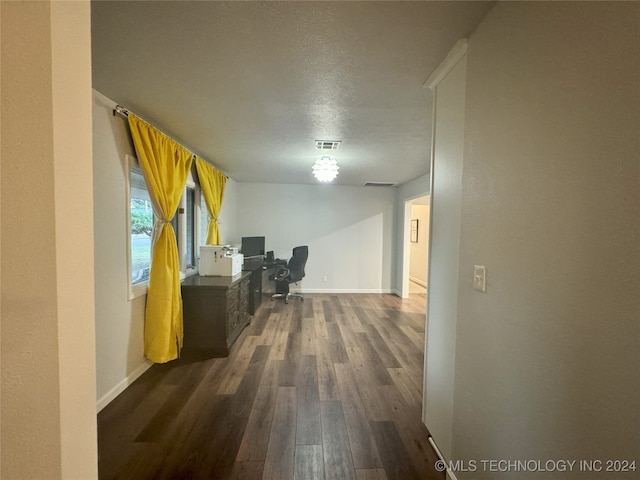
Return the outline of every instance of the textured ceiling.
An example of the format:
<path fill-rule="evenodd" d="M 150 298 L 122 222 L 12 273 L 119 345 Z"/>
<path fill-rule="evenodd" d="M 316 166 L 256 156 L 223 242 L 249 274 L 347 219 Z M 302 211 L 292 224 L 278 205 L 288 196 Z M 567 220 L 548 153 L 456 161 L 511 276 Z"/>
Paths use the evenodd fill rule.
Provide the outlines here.
<path fill-rule="evenodd" d="M 314 140 L 342 140 L 340 148 L 332 153 L 341 167 L 336 185 L 363 185 L 366 181 L 404 183 L 428 172 L 431 131 L 431 92 L 422 85 L 459 38 L 469 35 L 494 3 L 486 2 L 371 2 L 329 1 L 325 2 L 93 1 L 92 6 L 93 88 L 145 119 L 240 182 L 293 183 L 317 183 L 310 173 L 314 159 L 321 155 L 314 147 Z"/>

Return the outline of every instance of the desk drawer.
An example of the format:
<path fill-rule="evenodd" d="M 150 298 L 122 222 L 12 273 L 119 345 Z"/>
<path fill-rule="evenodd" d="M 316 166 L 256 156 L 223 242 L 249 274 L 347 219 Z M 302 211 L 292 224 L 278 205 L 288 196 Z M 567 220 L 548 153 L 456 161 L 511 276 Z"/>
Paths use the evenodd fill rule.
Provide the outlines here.
<path fill-rule="evenodd" d="M 230 288 L 227 290 L 226 299 L 227 303 L 233 303 L 238 301 L 240 294 L 240 290 L 239 286 L 235 286 L 234 288 Z"/>
<path fill-rule="evenodd" d="M 236 308 L 236 310 L 227 314 L 227 331 L 230 332 L 234 330 L 237 326 L 239 324 L 239 320 L 240 316 L 238 311 Z"/>

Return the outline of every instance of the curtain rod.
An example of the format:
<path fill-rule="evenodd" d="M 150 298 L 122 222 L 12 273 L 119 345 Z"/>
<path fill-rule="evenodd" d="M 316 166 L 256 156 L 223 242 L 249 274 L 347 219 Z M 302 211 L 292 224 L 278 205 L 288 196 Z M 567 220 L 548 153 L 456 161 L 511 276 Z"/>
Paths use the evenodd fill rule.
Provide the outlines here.
<path fill-rule="evenodd" d="M 116 105 L 113 111 L 113 116 L 116 116 L 116 114 L 123 115 L 121 116 L 128 117 L 129 113 L 129 111 L 125 108 L 119 105 Z"/>
<path fill-rule="evenodd" d="M 117 116 L 115 115 L 118 114 L 124 117 L 128 118 L 129 112 L 130 114 L 129 110 L 122 106 L 117 104 L 113 110 L 113 116 Z M 198 156 L 192 152 L 190 152 L 194 157 Z M 228 180 L 229 176 L 225 174 L 225 176 Z"/>

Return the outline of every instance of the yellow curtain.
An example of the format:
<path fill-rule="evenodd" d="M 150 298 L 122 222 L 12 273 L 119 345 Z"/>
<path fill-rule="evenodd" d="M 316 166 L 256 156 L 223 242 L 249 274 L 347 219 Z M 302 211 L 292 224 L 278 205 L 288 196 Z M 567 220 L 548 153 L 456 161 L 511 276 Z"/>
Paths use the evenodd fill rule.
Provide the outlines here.
<path fill-rule="evenodd" d="M 153 206 L 156 221 L 154 225 L 152 258 L 146 304 L 144 343 L 145 356 L 150 360 L 157 363 L 164 363 L 177 358 L 183 342 L 183 322 L 178 251 L 175 233 L 170 223 L 177 209 L 185 186 L 193 155 L 183 147 L 134 115 L 129 112 L 128 119 L 131 132 Z"/>
<path fill-rule="evenodd" d="M 202 192 L 204 196 L 209 216 L 209 222 L 207 232 L 206 244 L 211 245 L 220 245 L 220 237 L 218 225 L 218 216 L 221 208 L 225 185 L 227 180 L 226 176 L 201 158 L 196 157 L 196 167 Z"/>

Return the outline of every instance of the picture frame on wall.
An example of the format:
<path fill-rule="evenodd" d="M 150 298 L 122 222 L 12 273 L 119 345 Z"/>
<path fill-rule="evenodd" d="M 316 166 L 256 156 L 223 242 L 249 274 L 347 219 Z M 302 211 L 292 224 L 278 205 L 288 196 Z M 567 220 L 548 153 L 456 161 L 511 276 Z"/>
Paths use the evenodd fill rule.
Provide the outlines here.
<path fill-rule="evenodd" d="M 412 219 L 411 221 L 410 236 L 410 240 L 413 244 L 418 242 L 418 219 Z"/>

